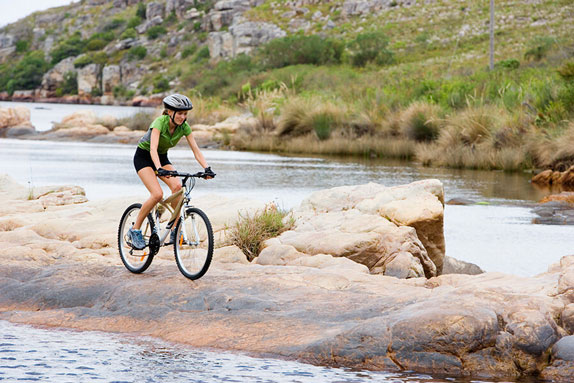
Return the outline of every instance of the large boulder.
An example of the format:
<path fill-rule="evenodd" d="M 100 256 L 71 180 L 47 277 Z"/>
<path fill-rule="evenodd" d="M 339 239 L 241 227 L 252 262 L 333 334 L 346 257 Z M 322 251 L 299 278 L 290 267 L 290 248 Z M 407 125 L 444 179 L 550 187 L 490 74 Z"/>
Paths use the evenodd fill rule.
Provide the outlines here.
<path fill-rule="evenodd" d="M 102 89 L 104 94 L 111 94 L 115 88 L 121 84 L 121 65 L 108 65 L 103 68 L 102 75 Z"/>
<path fill-rule="evenodd" d="M 0 137 L 5 136 L 15 136 L 20 134 L 17 132 L 34 133 L 35 130 L 30 121 L 30 111 L 27 107 L 18 106 L 14 108 L 0 108 Z"/>
<path fill-rule="evenodd" d="M 299 212 L 327 212 L 357 210 L 364 214 L 377 215 L 400 227 L 407 226 L 415 229 L 417 237 L 423 245 L 426 252 L 436 267 L 438 274 L 442 272 L 443 262 L 445 255 L 445 245 L 443 229 L 444 209 L 444 190 L 441 182 L 437 180 L 425 180 L 395 187 L 386 187 L 382 185 L 373 183 L 357 186 L 340 187 L 317 192 L 302 202 Z"/>
<path fill-rule="evenodd" d="M 270 254 L 283 254 L 286 246 L 290 246 L 297 251 L 308 256 L 326 254 L 336 257 L 345 257 L 368 267 L 369 271 L 374 274 L 381 274 L 401 278 L 432 277 L 441 273 L 445 255 L 443 228 L 443 185 L 437 180 L 426 180 L 403 186 L 390 188 L 374 183 L 358 186 L 340 187 L 316 192 L 302 202 L 300 207 L 294 210 L 293 216 L 295 223 L 292 229 L 265 243 L 265 258 L 272 258 Z"/>
<path fill-rule="evenodd" d="M 232 58 L 242 53 L 248 53 L 257 47 L 274 39 L 286 36 L 286 32 L 274 24 L 270 23 L 254 22 L 242 21 L 244 22 L 235 23 L 229 28 L 229 32 L 211 32 L 208 36 L 208 44 L 211 58 Z"/>

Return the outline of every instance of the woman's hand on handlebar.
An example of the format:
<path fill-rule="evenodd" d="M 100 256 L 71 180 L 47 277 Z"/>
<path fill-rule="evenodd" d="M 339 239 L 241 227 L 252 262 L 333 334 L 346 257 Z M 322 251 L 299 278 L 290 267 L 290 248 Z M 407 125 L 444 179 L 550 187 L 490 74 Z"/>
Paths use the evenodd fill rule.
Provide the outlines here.
<path fill-rule="evenodd" d="M 160 177 L 171 177 L 172 173 L 171 171 L 164 169 L 160 167 L 156 171 L 156 175 Z"/>
<path fill-rule="evenodd" d="M 217 174 L 212 171 L 211 167 L 206 167 L 204 170 L 204 174 L 206 179 L 211 179 L 215 177 L 216 175 Z"/>

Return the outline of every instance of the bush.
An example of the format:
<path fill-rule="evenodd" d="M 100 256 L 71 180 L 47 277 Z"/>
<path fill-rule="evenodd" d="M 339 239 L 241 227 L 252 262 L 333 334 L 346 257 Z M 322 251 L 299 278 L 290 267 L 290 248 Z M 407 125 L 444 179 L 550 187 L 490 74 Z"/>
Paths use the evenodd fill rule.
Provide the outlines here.
<path fill-rule="evenodd" d="M 169 80 L 163 76 L 159 76 L 153 81 L 154 88 L 153 92 L 155 93 L 159 93 L 164 92 L 170 89 Z"/>
<path fill-rule="evenodd" d="M 136 13 L 136 17 L 137 17 L 141 19 L 145 19 L 146 17 L 146 7 L 145 3 L 141 2 L 139 2 L 137 6 Z"/>
<path fill-rule="evenodd" d="M 562 79 L 566 81 L 574 81 L 574 61 L 570 61 L 563 64 L 558 70 L 558 72 Z"/>
<path fill-rule="evenodd" d="M 341 41 L 330 38 L 324 38 L 317 35 L 305 36 L 295 35 L 273 40 L 261 49 L 260 53 L 262 61 L 267 68 L 280 68 L 292 65 L 305 64 L 318 65 L 337 64 L 341 62 L 341 57 L 344 50 L 344 45 Z"/>
<path fill-rule="evenodd" d="M 439 121 L 439 117 L 440 109 L 435 105 L 422 102 L 415 102 L 408 107 L 401 115 L 400 124 L 400 129 L 403 135 L 412 140 L 419 141 L 433 141 L 438 137 L 440 128 Z"/>
<path fill-rule="evenodd" d="M 93 63 L 101 65 L 105 65 L 108 60 L 108 55 L 104 52 L 95 52 L 91 53 L 85 54 L 77 58 L 74 62 L 74 66 L 77 68 L 81 68 Z"/>
<path fill-rule="evenodd" d="M 132 116 L 122 118 L 117 121 L 119 125 L 125 126 L 131 130 L 139 130 L 146 131 L 149 127 L 155 118 L 154 113 L 144 112 L 139 112 Z"/>
<path fill-rule="evenodd" d="M 147 50 L 145 47 L 141 46 L 134 46 L 129 49 L 128 54 L 128 59 L 131 60 L 137 59 L 138 60 L 142 60 L 147 54 Z"/>
<path fill-rule="evenodd" d="M 512 70 L 517 69 L 520 67 L 520 63 L 518 60 L 514 59 L 506 59 L 508 60 L 503 60 L 496 63 L 495 66 L 496 67 L 504 69 Z"/>
<path fill-rule="evenodd" d="M 538 36 L 529 43 L 530 47 L 524 55 L 525 59 L 533 60 L 538 61 L 542 60 L 548 53 L 552 47 L 555 43 L 555 39 L 551 37 L 542 37 Z"/>
<path fill-rule="evenodd" d="M 394 56 L 392 52 L 387 49 L 388 43 L 388 39 L 383 32 L 366 32 L 358 35 L 354 40 L 349 43 L 351 62 L 353 66 L 362 67 L 370 63 L 373 63 L 379 65 L 384 65 L 392 63 L 394 60 Z"/>
<path fill-rule="evenodd" d="M 16 52 L 19 53 L 24 53 L 28 50 L 30 43 L 28 40 L 18 40 L 16 43 Z"/>
<path fill-rule="evenodd" d="M 157 38 L 162 35 L 166 34 L 167 32 L 166 28 L 160 25 L 155 25 L 157 26 L 152 26 L 146 33 L 148 37 L 148 38 L 153 40 Z"/>
<path fill-rule="evenodd" d="M 197 50 L 197 46 L 194 44 L 190 46 L 186 46 L 182 51 L 182 58 L 184 59 L 188 57 L 193 55 Z"/>
<path fill-rule="evenodd" d="M 99 39 L 93 39 L 88 42 L 85 47 L 85 50 L 90 51 L 97 51 L 103 49 L 107 44 L 108 43 L 103 40 Z"/>
<path fill-rule="evenodd" d="M 128 28 L 121 34 L 120 39 L 133 39 L 137 38 L 137 33 L 135 29 L 133 28 Z"/>
<path fill-rule="evenodd" d="M 75 72 L 66 72 L 64 75 L 64 81 L 61 87 L 63 94 L 77 94 L 78 92 L 77 73 Z"/>
<path fill-rule="evenodd" d="M 48 70 L 50 66 L 45 60 L 43 51 L 33 51 L 29 53 L 11 69 L 6 85 L 6 89 L 11 93 L 15 90 L 28 90 L 38 88 L 41 84 L 43 75 Z"/>
<path fill-rule="evenodd" d="M 125 24 L 125 20 L 122 18 L 114 18 L 106 24 L 104 25 L 103 30 L 105 32 L 111 31 L 116 29 Z"/>
<path fill-rule="evenodd" d="M 286 222 L 284 222 L 288 213 L 279 209 L 273 204 L 267 206 L 263 211 L 258 213 L 253 216 L 246 215 L 241 217 L 230 230 L 230 239 L 231 243 L 239 247 L 251 262 L 256 257 L 257 257 L 262 249 L 262 245 L 265 240 L 275 237 L 288 230 L 294 225 L 294 219 L 292 218 Z"/>
<path fill-rule="evenodd" d="M 52 58 L 51 63 L 55 65 L 65 58 L 73 56 L 77 56 L 82 53 L 85 45 L 85 42 L 81 38 L 80 32 L 76 32 L 76 33 L 66 40 L 58 44 L 50 53 Z"/>
<path fill-rule="evenodd" d="M 138 26 L 142 23 L 143 20 L 144 19 L 137 16 L 136 16 L 129 19 L 126 27 L 128 28 L 126 29 L 132 29 Z M 141 4 L 143 3 L 138 3 Z"/>

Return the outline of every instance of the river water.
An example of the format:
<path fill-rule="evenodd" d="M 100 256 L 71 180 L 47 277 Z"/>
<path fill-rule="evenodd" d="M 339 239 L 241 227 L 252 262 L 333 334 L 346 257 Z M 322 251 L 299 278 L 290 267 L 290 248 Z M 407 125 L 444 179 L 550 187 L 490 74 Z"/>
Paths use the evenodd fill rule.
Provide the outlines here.
<path fill-rule="evenodd" d="M 530 206 L 544 196 L 544 192 L 536 189 L 529 183 L 530 174 L 425 168 L 413 163 L 304 156 L 294 157 L 258 153 L 203 150 L 206 159 L 218 175 L 214 180 L 197 182 L 195 195 L 216 194 L 228 197 L 241 197 L 273 202 L 286 209 L 294 208 L 313 191 L 338 186 L 376 182 L 390 187 L 428 178 L 438 178 L 445 186 L 445 199 L 466 198 L 481 204 L 445 207 L 445 234 L 447 255 L 476 264 L 485 270 L 531 276 L 546 271 L 547 267 L 565 255 L 574 254 L 572 243 L 573 227 L 532 224 L 533 215 Z M 210 353 L 158 342 L 96 333 L 65 332 L 39 329 L 0 322 L 0 381 L 30 380 L 34 381 L 130 381 L 167 382 L 171 381 L 336 382 L 374 381 L 379 382 L 430 381 L 429 376 L 380 374 L 318 368 L 307 365 L 269 359 L 254 359 L 234 354 Z M 133 145 L 32 141 L 0 139 L 0 173 L 6 173 L 28 187 L 45 185 L 70 184 L 84 186 L 89 200 L 104 200 L 108 198 L 131 196 L 137 201 L 147 194 L 132 167 Z M 189 149 L 176 148 L 170 151 L 170 158 L 178 169 L 191 172 L 200 170 Z M 40 124 L 48 125 L 46 118 L 57 121 L 74 111 L 66 106 L 47 104 L 53 116 L 40 118 Z M 120 116 L 124 113 L 134 113 L 140 109 L 127 110 L 117 107 L 102 107 L 106 114 Z M 38 118 L 33 109 L 32 120 Z"/>
<path fill-rule="evenodd" d="M 407 373 L 390 373 L 350 370 L 320 367 L 289 361 L 267 358 L 254 358 L 243 354 L 198 350 L 149 338 L 93 332 L 78 332 L 65 330 L 37 328 L 0 321 L 0 381 L 11 382 L 45 382 L 66 383 L 89 382 L 139 383 L 146 382 L 170 383 L 175 382 L 198 383 L 230 382 L 249 383 L 284 383 L 288 382 L 311 383 L 322 383 L 335 382 L 339 383 L 366 382 L 396 383 L 403 382 L 449 382 L 445 379 L 436 379 L 428 375 Z"/>

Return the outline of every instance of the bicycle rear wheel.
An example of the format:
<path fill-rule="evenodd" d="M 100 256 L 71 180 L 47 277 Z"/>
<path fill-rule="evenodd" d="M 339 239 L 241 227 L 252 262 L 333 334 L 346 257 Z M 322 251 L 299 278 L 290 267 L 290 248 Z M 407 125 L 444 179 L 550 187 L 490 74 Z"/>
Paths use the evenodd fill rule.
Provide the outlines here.
<path fill-rule="evenodd" d="M 178 223 L 176 229 L 176 240 L 174 244 L 174 252 L 177 265 L 181 273 L 186 277 L 193 280 L 201 278 L 207 271 L 210 265 L 213 256 L 214 242 L 212 227 L 208 218 L 204 212 L 197 208 L 187 208 L 184 212 L 184 216 Z"/>
<path fill-rule="evenodd" d="M 127 234 L 129 230 L 135 222 L 142 205 L 137 203 L 129 206 L 124 212 L 120 221 L 118 232 L 118 247 L 121 259 L 125 267 L 132 273 L 142 273 L 149 267 L 153 259 L 153 254 L 150 254 L 149 245 L 142 250 L 137 250 L 132 247 Z M 141 225 L 142 234 L 146 244 L 149 244 L 150 237 L 154 230 L 154 222 L 150 213 Z"/>

